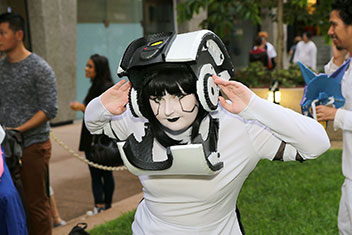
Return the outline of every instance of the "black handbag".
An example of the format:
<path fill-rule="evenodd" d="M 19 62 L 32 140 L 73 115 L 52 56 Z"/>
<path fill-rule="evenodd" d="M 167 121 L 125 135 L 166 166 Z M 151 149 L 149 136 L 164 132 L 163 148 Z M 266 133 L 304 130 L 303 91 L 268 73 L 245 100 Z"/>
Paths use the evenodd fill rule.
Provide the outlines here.
<path fill-rule="evenodd" d="M 11 173 L 12 172 L 21 168 L 21 162 L 24 149 L 23 141 L 23 137 L 22 133 L 17 130 L 13 129 L 5 129 L 5 134 L 6 132 L 5 138 L 2 145 L 3 148 L 5 153 L 5 157 L 6 163 Z"/>
<path fill-rule="evenodd" d="M 92 141 L 91 144 L 91 160 L 95 163 L 101 165 L 114 167 L 123 165 L 123 162 L 121 158 L 119 150 L 117 145 L 118 139 L 115 133 L 111 127 L 111 129 L 116 139 L 111 138 L 104 134 L 105 133 L 98 135 L 93 135 Z M 111 126 L 111 121 L 110 123 L 110 128 Z"/>
<path fill-rule="evenodd" d="M 22 159 L 24 151 L 24 139 L 22 134 L 20 131 L 13 129 L 5 129 L 5 138 L 2 145 L 4 151 L 5 159 L 7 165 L 9 169 L 12 180 L 19 194 L 22 201 L 23 205 L 25 205 L 25 198 L 24 191 L 20 175 L 22 164 Z"/>
<path fill-rule="evenodd" d="M 88 235 L 90 234 L 86 231 L 85 230 L 87 227 L 87 223 L 78 223 L 78 224 L 74 226 L 68 235 Z"/>

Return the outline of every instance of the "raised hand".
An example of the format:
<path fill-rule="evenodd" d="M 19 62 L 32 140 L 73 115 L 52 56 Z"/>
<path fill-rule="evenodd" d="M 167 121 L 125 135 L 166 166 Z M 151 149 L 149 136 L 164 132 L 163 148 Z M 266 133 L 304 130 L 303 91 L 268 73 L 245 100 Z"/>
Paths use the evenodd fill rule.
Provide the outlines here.
<path fill-rule="evenodd" d="M 347 50 L 339 48 L 338 49 L 333 41 L 332 44 L 332 49 L 333 57 L 333 61 L 337 66 L 341 66 L 344 62 L 347 54 L 348 53 Z"/>
<path fill-rule="evenodd" d="M 123 113 L 126 109 L 126 105 L 128 102 L 128 96 L 131 85 L 130 82 L 126 82 L 125 78 L 119 82 L 104 92 L 102 96 L 101 95 L 101 100 L 105 108 L 111 113 L 115 115 L 119 115 Z"/>
<path fill-rule="evenodd" d="M 233 103 L 231 104 L 226 102 L 224 98 L 220 96 L 219 99 L 222 106 L 227 110 L 232 113 L 237 114 L 244 110 L 247 106 L 250 100 L 252 93 L 249 88 L 242 84 L 242 83 L 234 81 L 228 81 L 221 78 L 215 75 L 213 75 L 213 79 L 216 84 L 218 85 L 231 101 Z"/>

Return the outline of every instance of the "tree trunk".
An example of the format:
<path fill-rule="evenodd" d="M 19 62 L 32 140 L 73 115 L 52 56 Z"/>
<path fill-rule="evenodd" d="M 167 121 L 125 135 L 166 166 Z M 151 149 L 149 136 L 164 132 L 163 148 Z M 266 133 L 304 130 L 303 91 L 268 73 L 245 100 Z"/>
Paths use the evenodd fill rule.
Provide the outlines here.
<path fill-rule="evenodd" d="M 278 34 L 277 41 L 277 56 L 276 61 L 277 65 L 277 69 L 281 69 L 283 68 L 283 64 L 284 42 L 283 22 L 283 4 L 284 0 L 278 0 L 277 17 L 278 22 L 277 23 L 277 30 Z"/>

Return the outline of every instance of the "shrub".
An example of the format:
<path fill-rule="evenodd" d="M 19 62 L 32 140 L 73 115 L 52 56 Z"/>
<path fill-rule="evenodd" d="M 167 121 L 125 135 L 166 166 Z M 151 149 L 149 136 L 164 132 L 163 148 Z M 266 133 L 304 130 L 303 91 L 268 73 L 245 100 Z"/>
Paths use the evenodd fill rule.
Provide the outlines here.
<path fill-rule="evenodd" d="M 248 66 L 241 69 L 236 72 L 236 76 L 234 79 L 241 82 L 247 86 L 251 88 L 262 87 L 270 87 L 273 80 L 279 81 L 281 87 L 301 87 L 305 85 L 305 83 L 298 65 L 296 64 L 292 64 L 286 69 L 280 69 L 282 70 L 275 69 L 274 71 L 270 71 L 260 62 L 252 62 Z"/>

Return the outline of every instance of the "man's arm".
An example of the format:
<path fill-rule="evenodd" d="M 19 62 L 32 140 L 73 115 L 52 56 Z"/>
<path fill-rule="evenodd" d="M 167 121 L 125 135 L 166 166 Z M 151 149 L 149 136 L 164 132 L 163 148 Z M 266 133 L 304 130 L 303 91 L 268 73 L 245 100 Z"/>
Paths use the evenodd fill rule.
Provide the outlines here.
<path fill-rule="evenodd" d="M 341 108 L 337 109 L 332 107 L 322 106 L 317 106 L 316 108 L 318 121 L 334 121 L 334 130 L 341 129 L 345 131 L 352 131 L 352 111 L 350 111 L 345 109 L 341 109 Z"/>
<path fill-rule="evenodd" d="M 15 128 L 14 128 L 22 133 L 34 128 L 48 121 L 48 119 L 43 111 L 39 110 L 33 117 L 21 125 Z"/>
<path fill-rule="evenodd" d="M 296 47 L 295 54 L 294 52 L 293 62 L 296 63 L 298 62 L 298 58 L 300 53 L 300 50 L 301 42 L 299 42 Z"/>
<path fill-rule="evenodd" d="M 334 128 L 336 129 L 341 128 L 341 129 L 345 128 L 350 129 L 352 130 L 352 126 L 350 127 L 344 126 L 344 119 L 345 115 L 352 116 L 352 112 L 344 110 L 339 110 L 333 107 L 330 107 L 321 105 L 316 107 L 317 116 L 317 120 L 320 121 L 334 121 Z M 325 73 L 330 74 L 331 74 L 337 70 L 345 61 L 345 59 L 347 54 L 347 50 L 341 50 L 337 49 L 334 43 L 332 43 L 332 49 L 333 57 L 328 64 L 324 66 L 325 72 Z"/>

